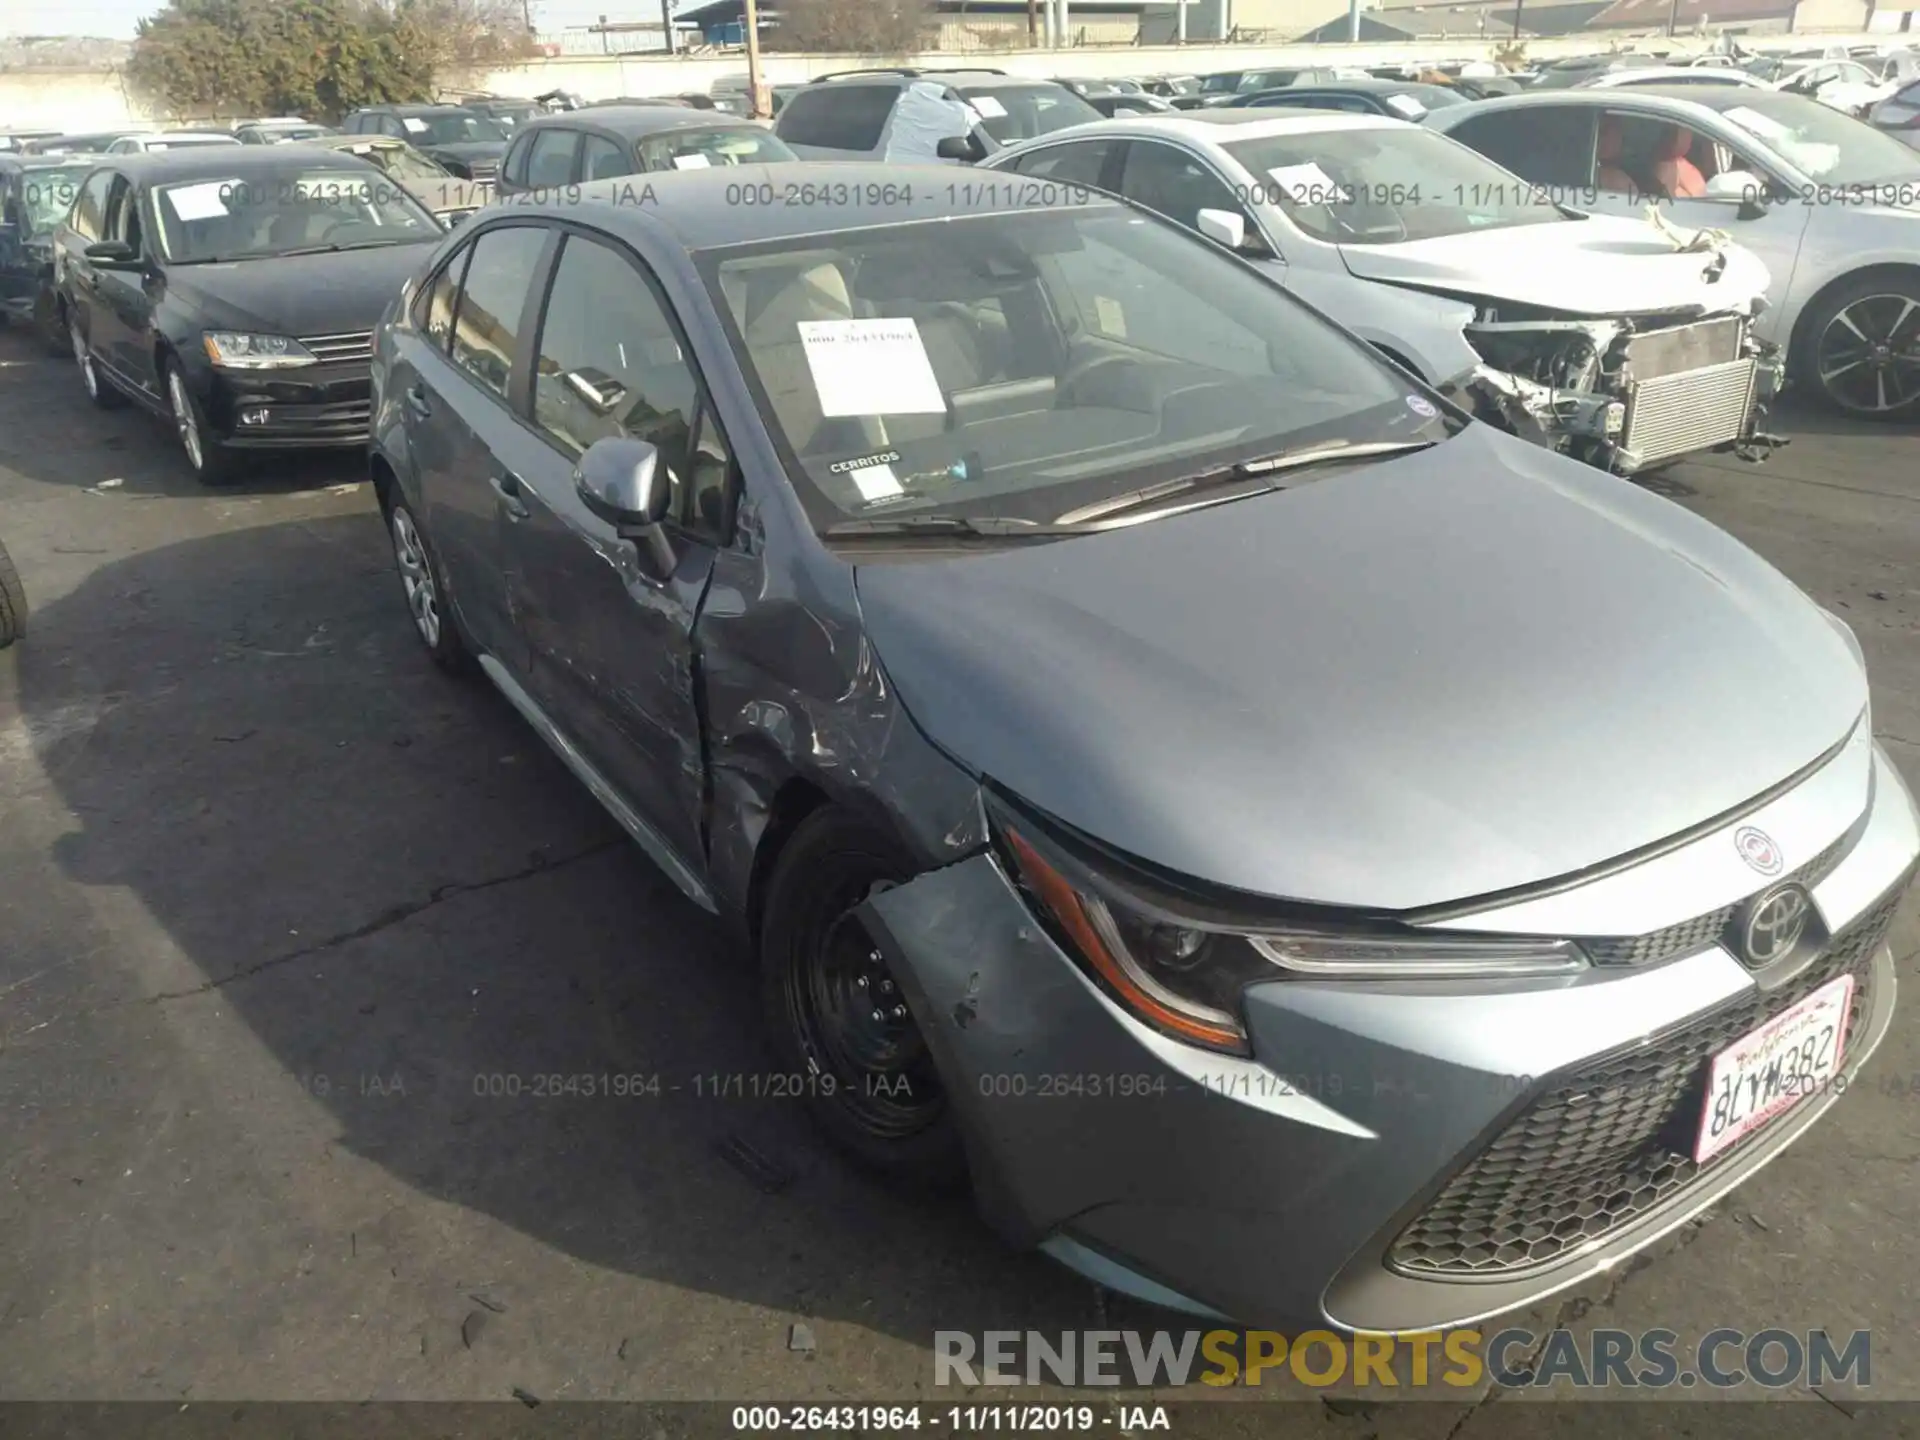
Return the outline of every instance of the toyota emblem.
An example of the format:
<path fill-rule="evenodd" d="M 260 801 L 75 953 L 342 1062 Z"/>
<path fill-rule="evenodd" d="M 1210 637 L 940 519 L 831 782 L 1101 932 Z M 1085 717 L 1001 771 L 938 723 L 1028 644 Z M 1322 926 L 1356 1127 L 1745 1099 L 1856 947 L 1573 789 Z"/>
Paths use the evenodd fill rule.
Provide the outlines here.
<path fill-rule="evenodd" d="M 1752 869 L 1765 876 L 1777 875 L 1783 867 L 1783 859 L 1779 846 L 1763 831 L 1753 826 L 1744 826 L 1735 832 L 1734 842 L 1741 856 Z"/>
<path fill-rule="evenodd" d="M 1765 893 L 1753 903 L 1747 915 L 1740 938 L 1743 959 L 1749 968 L 1763 968 L 1791 954 L 1805 933 L 1812 908 L 1810 895 L 1798 884 L 1786 884 Z"/>

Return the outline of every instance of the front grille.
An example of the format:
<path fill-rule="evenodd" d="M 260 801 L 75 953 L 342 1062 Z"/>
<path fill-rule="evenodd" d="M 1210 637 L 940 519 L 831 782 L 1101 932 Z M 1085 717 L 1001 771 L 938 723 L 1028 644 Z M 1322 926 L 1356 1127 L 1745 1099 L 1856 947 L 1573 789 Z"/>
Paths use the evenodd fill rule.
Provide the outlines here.
<path fill-rule="evenodd" d="M 1726 934 L 1742 902 L 1718 909 L 1655 932 L 1632 937 L 1612 937 L 1578 940 L 1582 949 L 1595 964 L 1610 966 L 1638 966 L 1658 963 L 1698 951 L 1718 941 Z M 1857 834 L 1852 829 L 1804 865 L 1772 884 L 1794 882 L 1811 891 L 1827 878 L 1849 852 Z"/>
<path fill-rule="evenodd" d="M 473 161 L 468 166 L 469 178 L 476 182 L 492 182 L 497 178 L 500 168 L 499 161 Z"/>
<path fill-rule="evenodd" d="M 370 360 L 372 355 L 372 335 L 370 331 L 306 337 L 300 337 L 300 342 L 321 361 L 329 363 Z"/>
<path fill-rule="evenodd" d="M 1711 1058 L 1727 1045 L 1844 972 L 1857 979 L 1847 1033 L 1850 1043 L 1871 1004 L 1871 967 L 1906 889 L 1904 880 L 1842 932 L 1807 970 L 1779 990 L 1744 995 L 1716 1012 L 1561 1077 L 1532 1101 L 1463 1169 L 1392 1243 L 1386 1262 L 1401 1273 L 1425 1279 L 1506 1279 L 1546 1267 L 1644 1215 L 1767 1134 L 1766 1125 L 1699 1167 L 1691 1157 Z"/>
<path fill-rule="evenodd" d="M 1646 464 L 1708 448 L 1737 439 L 1745 431 L 1752 406 L 1757 364 L 1753 359 L 1741 359 L 1637 382 L 1629 386 L 1626 418 L 1620 445 Z"/>

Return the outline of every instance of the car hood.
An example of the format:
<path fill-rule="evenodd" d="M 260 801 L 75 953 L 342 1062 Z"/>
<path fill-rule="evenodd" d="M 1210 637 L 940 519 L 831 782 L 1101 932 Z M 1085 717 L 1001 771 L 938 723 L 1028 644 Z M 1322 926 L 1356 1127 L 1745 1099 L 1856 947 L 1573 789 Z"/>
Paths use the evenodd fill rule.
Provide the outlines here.
<path fill-rule="evenodd" d="M 1866 679 L 1844 637 L 1792 583 L 1730 536 L 1663 498 L 1479 424 L 1437 447 L 1396 460 L 1321 472 L 1298 488 L 1082 538 L 916 563 L 859 564 L 855 576 L 867 633 L 906 710 L 931 740 L 967 767 L 1107 845 L 1179 874 L 1262 896 L 1400 910 L 1477 897 L 1570 874 L 1657 842 L 1738 806 L 1814 761 L 1847 734 L 1867 703 Z"/>
<path fill-rule="evenodd" d="M 199 328 L 227 328 L 294 336 L 330 335 L 371 330 L 392 298 L 442 236 L 437 233 L 422 242 L 324 254 L 176 266 L 168 270 L 168 298 L 195 311 Z"/>
<path fill-rule="evenodd" d="M 1770 276 L 1764 261 L 1741 245 L 1726 243 L 1727 264 L 1717 280 L 1706 279 L 1712 255 L 1677 249 L 1674 241 L 1649 221 L 1590 215 L 1580 220 L 1477 231 L 1395 244 L 1339 247 L 1348 272 L 1362 278 L 1457 295 L 1510 302 L 1599 317 L 1699 307 L 1706 313 L 1748 309 L 1769 287 Z M 1684 240 L 1691 230 L 1675 230 Z"/>
<path fill-rule="evenodd" d="M 492 160 L 503 156 L 509 142 L 503 141 L 478 141 L 440 144 L 416 144 L 417 149 L 434 159 L 452 159 L 461 161 Z"/>

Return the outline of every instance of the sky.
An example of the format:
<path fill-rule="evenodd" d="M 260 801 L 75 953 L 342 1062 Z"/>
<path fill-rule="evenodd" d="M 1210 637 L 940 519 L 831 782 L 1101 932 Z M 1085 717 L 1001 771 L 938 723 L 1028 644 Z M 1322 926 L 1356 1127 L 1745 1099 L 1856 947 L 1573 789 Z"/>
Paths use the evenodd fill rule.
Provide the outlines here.
<path fill-rule="evenodd" d="M 137 20 L 160 9 L 162 0 L 57 0 L 56 5 L 37 0 L 0 0 L 0 35 L 54 34 L 123 39 L 132 39 Z M 531 0 L 536 30 L 544 33 L 595 24 L 602 12 L 614 20 L 657 20 L 659 13 L 658 0 Z"/>

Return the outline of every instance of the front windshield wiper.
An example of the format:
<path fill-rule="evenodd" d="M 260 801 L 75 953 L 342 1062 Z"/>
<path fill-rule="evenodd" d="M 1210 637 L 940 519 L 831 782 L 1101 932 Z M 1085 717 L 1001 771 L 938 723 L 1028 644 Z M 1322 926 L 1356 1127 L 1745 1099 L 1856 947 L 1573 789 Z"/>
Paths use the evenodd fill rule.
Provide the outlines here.
<path fill-rule="evenodd" d="M 1236 462 L 1230 465 L 1149 486 L 1085 506 L 1059 516 L 1057 524 L 1076 525 L 1156 504 L 1169 498 L 1211 488 L 1259 480 L 1268 475 L 1315 465 L 1414 452 L 1432 447 L 1433 441 L 1357 442 L 1338 440 Z"/>
<path fill-rule="evenodd" d="M 301 247 L 276 252 L 260 258 L 283 258 L 328 253 L 338 253 L 373 248 L 382 248 L 410 241 L 399 238 L 370 240 L 346 244 L 330 243 Z"/>
<path fill-rule="evenodd" d="M 947 513 L 919 513 L 843 521 L 828 526 L 821 534 L 829 538 L 887 537 L 910 536 L 1010 539 L 1039 539 L 1086 533 L 1099 527 L 1060 523 L 1045 523 L 1004 516 L 970 516 Z"/>

